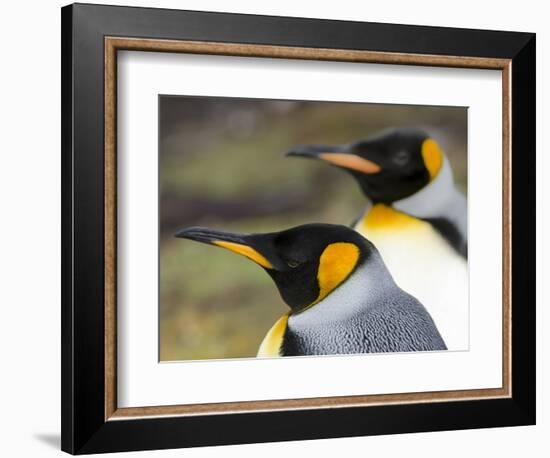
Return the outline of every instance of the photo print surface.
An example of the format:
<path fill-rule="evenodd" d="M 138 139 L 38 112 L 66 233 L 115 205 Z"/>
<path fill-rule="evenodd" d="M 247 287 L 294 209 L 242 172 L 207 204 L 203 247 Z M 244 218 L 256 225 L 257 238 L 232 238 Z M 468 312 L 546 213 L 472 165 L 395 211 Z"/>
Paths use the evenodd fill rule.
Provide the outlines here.
<path fill-rule="evenodd" d="M 160 361 L 166 361 L 424 351 L 459 351 L 468 349 L 467 186 L 467 108 L 457 107 L 299 101 L 163 95 L 159 96 L 159 141 Z"/>

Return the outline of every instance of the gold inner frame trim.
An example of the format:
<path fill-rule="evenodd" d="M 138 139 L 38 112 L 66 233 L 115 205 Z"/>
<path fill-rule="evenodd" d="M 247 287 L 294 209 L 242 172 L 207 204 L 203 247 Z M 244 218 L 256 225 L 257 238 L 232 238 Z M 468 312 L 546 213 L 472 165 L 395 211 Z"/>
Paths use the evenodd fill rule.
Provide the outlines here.
<path fill-rule="evenodd" d="M 105 174 L 104 205 L 105 227 L 104 237 L 105 245 L 104 287 L 105 291 L 105 421 L 112 421 L 164 416 L 184 416 L 331 408 L 357 407 L 362 406 L 471 400 L 512 397 L 511 379 L 511 189 L 511 60 L 506 59 L 397 53 L 351 50 L 189 41 L 112 37 L 105 37 L 104 104 L 104 133 Z M 117 225 L 116 221 L 117 189 L 116 144 L 117 50 L 124 50 L 234 56 L 370 63 L 487 69 L 500 70 L 502 74 L 502 143 L 503 165 L 502 179 L 503 233 L 502 348 L 502 387 L 498 388 L 371 395 L 363 395 L 219 403 L 117 408 L 117 358 L 116 267 Z"/>

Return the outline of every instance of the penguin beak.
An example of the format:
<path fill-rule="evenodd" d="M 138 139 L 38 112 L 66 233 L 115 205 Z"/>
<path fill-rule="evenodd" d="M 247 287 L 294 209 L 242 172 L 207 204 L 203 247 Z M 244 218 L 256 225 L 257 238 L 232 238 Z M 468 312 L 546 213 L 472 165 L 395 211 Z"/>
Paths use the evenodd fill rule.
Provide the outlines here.
<path fill-rule="evenodd" d="M 178 232 L 174 235 L 179 238 L 184 238 L 225 248 L 238 254 L 245 256 L 266 269 L 273 269 L 275 268 L 272 262 L 268 260 L 268 252 L 272 251 L 267 235 L 243 234 L 238 234 L 201 227 L 189 227 Z"/>
<path fill-rule="evenodd" d="M 292 156 L 319 159 L 339 167 L 367 174 L 379 173 L 381 169 L 379 165 L 372 161 L 358 155 L 350 152 L 346 146 L 307 145 L 303 145 L 286 152 L 286 156 Z"/>

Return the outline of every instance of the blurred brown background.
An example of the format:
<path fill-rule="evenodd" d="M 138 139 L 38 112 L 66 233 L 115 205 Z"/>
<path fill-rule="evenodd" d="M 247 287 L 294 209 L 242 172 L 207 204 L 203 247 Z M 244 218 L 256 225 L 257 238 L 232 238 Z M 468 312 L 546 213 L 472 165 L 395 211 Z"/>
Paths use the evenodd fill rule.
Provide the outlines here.
<path fill-rule="evenodd" d="M 159 96 L 160 215 L 160 360 L 171 360 L 253 357 L 267 330 L 287 310 L 269 276 L 254 263 L 229 251 L 174 237 L 174 233 L 186 226 L 201 225 L 239 232 L 277 231 L 296 225 L 314 222 L 350 224 L 365 205 L 365 199 L 350 176 L 325 164 L 298 158 L 284 158 L 283 153 L 295 145 L 307 143 L 347 143 L 370 136 L 385 128 L 413 126 L 425 129 L 439 142 L 450 159 L 458 186 L 465 192 L 467 176 L 467 112 L 465 108 L 346 103 L 281 101 L 228 98 L 172 96 Z"/>

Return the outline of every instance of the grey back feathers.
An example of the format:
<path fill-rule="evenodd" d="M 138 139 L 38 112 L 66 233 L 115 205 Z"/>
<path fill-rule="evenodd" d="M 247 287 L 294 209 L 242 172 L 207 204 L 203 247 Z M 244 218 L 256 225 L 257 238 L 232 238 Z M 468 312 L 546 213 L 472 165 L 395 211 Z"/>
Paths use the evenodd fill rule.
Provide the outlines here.
<path fill-rule="evenodd" d="M 394 282 L 378 253 L 374 252 L 346 281 L 319 303 L 309 309 L 289 317 L 283 344 L 282 353 L 286 356 L 341 354 L 446 350 L 445 344 L 428 312 L 417 300 L 399 288 Z"/>

